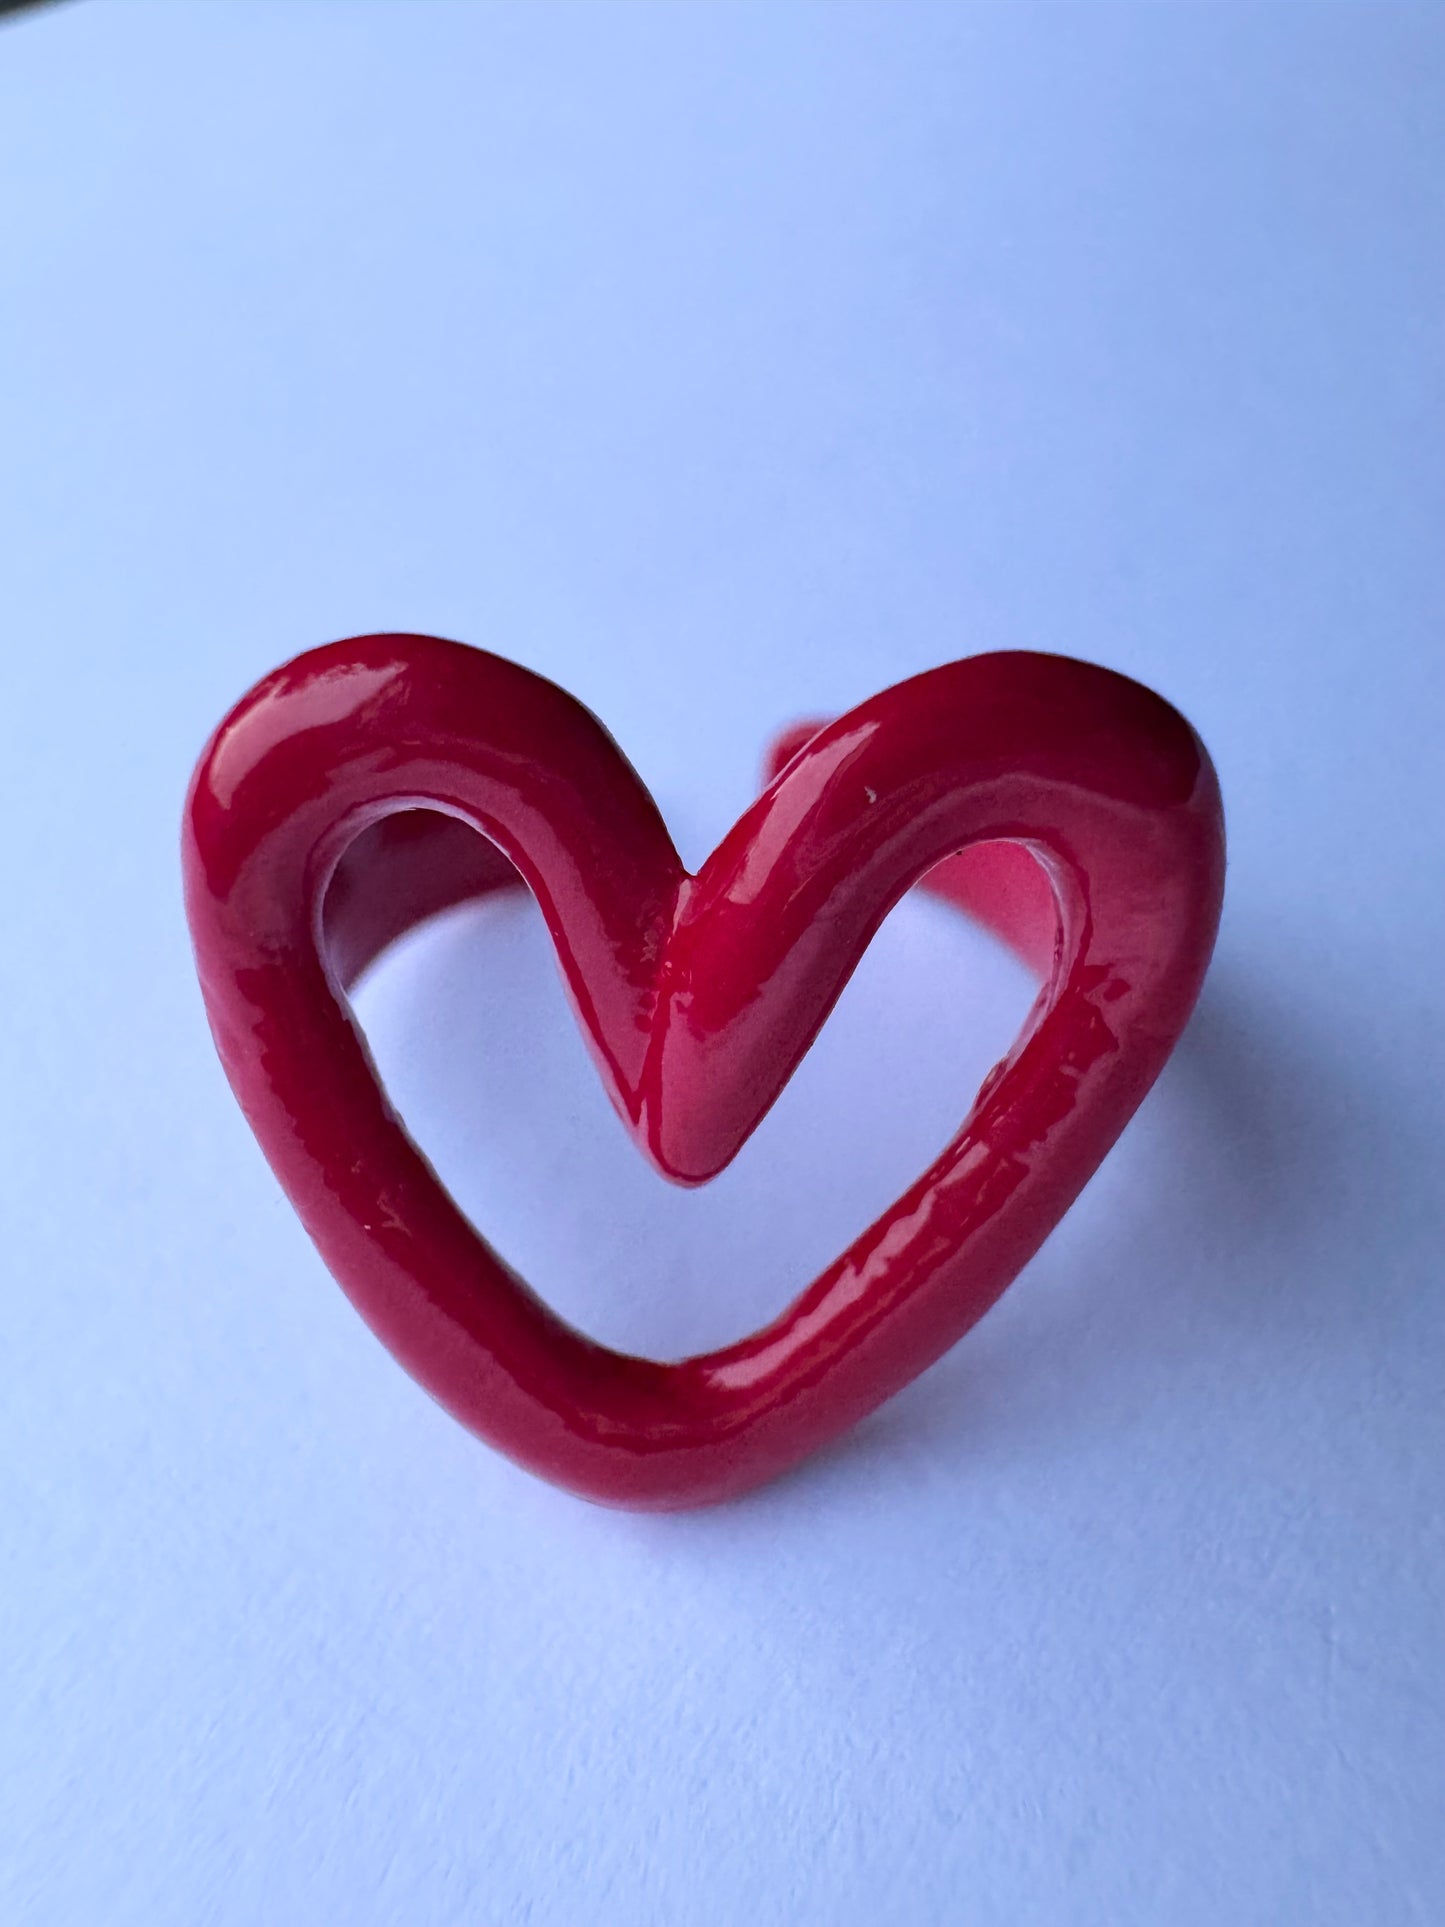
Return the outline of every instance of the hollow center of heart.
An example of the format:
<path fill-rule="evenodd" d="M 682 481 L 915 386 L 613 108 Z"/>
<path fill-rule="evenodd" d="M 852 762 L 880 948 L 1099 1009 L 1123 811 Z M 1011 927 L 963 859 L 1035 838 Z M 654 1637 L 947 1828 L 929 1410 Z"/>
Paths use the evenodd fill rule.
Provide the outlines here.
<path fill-rule="evenodd" d="M 912 894 L 885 921 L 803 1064 L 733 1164 L 706 1187 L 685 1191 L 659 1178 L 629 1138 L 608 1102 L 568 1006 L 549 937 L 532 897 L 519 890 L 446 912 L 392 946 L 363 977 L 351 999 L 390 1097 L 448 1190 L 475 1226 L 563 1318 L 610 1346 L 657 1358 L 677 1358 L 730 1343 L 769 1321 L 911 1183 L 957 1131 L 986 1072 L 1008 1048 L 1030 1008 L 1036 986 L 1003 946 L 947 905 Z"/>

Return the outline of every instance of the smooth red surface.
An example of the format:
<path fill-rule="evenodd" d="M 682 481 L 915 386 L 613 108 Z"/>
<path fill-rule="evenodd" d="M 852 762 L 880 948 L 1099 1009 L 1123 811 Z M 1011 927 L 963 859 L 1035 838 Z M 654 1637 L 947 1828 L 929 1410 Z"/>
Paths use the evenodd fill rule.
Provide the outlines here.
<path fill-rule="evenodd" d="M 886 690 L 833 723 L 783 739 L 778 773 L 694 878 L 684 870 L 648 792 L 596 719 L 559 688 L 501 658 L 437 638 L 384 634 L 306 653 L 260 682 L 224 720 L 200 760 L 186 805 L 183 854 L 188 915 L 211 1028 L 230 1082 L 268 1158 L 329 1267 L 394 1355 L 458 1420 L 532 1470 L 591 1499 L 661 1509 L 726 1499 L 780 1472 L 856 1421 L 939 1356 L 993 1303 L 1066 1210 L 1153 1082 L 1191 1011 L 1214 943 L 1225 871 L 1221 806 L 1212 764 L 1190 726 L 1157 695 L 1109 671 L 1059 657 L 1011 652 L 952 663 Z M 1043 987 L 1018 1041 L 987 1079 L 958 1134 L 922 1177 L 773 1323 L 739 1344 L 673 1364 L 613 1353 L 557 1319 L 465 1220 L 389 1106 L 343 991 L 384 944 L 431 912 L 520 879 L 537 895 L 579 1020 L 618 1114 L 660 1171 L 683 1183 L 702 1183 L 727 1164 L 779 1094 L 891 905 L 921 878 L 999 931 L 1037 969 Z"/>

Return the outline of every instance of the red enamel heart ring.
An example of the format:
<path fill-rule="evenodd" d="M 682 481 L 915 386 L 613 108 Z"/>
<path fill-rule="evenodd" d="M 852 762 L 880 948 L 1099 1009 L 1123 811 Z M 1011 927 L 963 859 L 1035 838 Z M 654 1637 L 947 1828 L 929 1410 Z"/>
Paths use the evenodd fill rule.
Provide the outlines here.
<path fill-rule="evenodd" d="M 1110 671 L 1058 656 L 1007 652 L 950 663 L 886 690 L 835 721 L 785 738 L 771 783 L 694 876 L 685 871 L 649 793 L 597 719 L 557 686 L 499 657 L 433 637 L 380 634 L 312 650 L 259 682 L 223 720 L 201 757 L 187 799 L 182 847 L 187 911 L 208 1018 L 226 1074 L 265 1154 L 331 1271 L 396 1358 L 461 1422 L 524 1466 L 590 1499 L 660 1509 L 724 1500 L 776 1475 L 858 1420 L 942 1354 L 990 1307 L 1066 1211 L 1154 1081 L 1194 1006 L 1216 934 L 1224 879 L 1223 813 L 1211 760 L 1186 720 L 1151 691 Z M 1042 988 L 1020 1035 L 935 1163 L 768 1327 L 726 1349 L 669 1364 L 610 1351 L 557 1319 L 464 1218 L 390 1107 L 346 1000 L 346 987 L 386 943 L 441 908 L 504 887 L 529 886 L 545 915 L 573 1007 L 620 1119 L 661 1173 L 686 1184 L 704 1183 L 730 1161 L 780 1093 L 888 910 L 920 881 L 984 920 L 1035 966 Z"/>

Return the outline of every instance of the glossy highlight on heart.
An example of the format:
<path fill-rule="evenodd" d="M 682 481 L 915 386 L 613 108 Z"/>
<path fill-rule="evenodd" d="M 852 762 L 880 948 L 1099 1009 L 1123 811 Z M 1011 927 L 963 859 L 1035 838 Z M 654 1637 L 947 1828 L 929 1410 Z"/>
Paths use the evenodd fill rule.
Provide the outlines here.
<path fill-rule="evenodd" d="M 992 1305 L 1078 1195 L 1158 1074 L 1191 1012 L 1215 941 L 1225 873 L 1218 781 L 1196 733 L 1162 698 L 1119 674 L 1063 657 L 1014 651 L 956 661 L 889 688 L 833 722 L 788 733 L 766 789 L 694 876 L 685 870 L 647 790 L 598 720 L 556 685 L 493 654 L 429 636 L 376 634 L 311 650 L 260 681 L 218 726 L 192 777 L 182 832 L 186 907 L 207 1014 L 227 1076 L 267 1158 L 336 1279 L 403 1366 L 467 1427 L 535 1473 L 601 1503 L 665 1510 L 727 1499 L 777 1475 L 858 1420 L 940 1356 Z M 521 883 L 533 890 L 552 936 L 571 1003 L 620 1120 L 662 1174 L 701 1184 L 727 1165 L 779 1095 L 889 909 L 921 882 L 1003 935 L 1036 970 L 1041 990 L 1020 1035 L 931 1167 L 767 1328 L 714 1353 L 666 1363 L 610 1351 L 558 1319 L 464 1218 L 390 1107 L 346 1000 L 346 986 L 394 937 L 447 906 Z"/>

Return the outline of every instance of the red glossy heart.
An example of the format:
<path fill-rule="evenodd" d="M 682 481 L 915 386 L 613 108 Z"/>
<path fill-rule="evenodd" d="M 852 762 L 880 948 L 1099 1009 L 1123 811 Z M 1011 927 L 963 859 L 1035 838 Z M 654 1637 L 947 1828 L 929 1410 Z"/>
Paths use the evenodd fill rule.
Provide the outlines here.
<path fill-rule="evenodd" d="M 1192 1009 L 1215 937 L 1225 869 L 1219 792 L 1206 751 L 1178 712 L 1135 682 L 1068 658 L 1018 653 L 969 658 L 901 683 L 786 748 L 795 752 L 695 877 L 686 874 L 647 791 L 596 719 L 556 686 L 501 658 L 436 638 L 390 634 L 311 651 L 258 683 L 217 729 L 192 778 L 183 834 L 187 909 L 207 1011 L 223 1064 L 259 1142 L 329 1267 L 397 1359 L 461 1422 L 532 1470 L 593 1499 L 668 1508 L 723 1499 L 776 1474 L 848 1426 L 938 1357 L 991 1305 L 1080 1191 L 1156 1076 Z M 390 1108 L 344 998 L 344 986 L 386 941 L 439 907 L 523 878 L 539 899 L 577 1015 L 617 1111 L 660 1170 L 700 1183 L 725 1166 L 777 1097 L 889 908 L 930 871 L 932 882 L 999 929 L 1039 966 L 1044 986 L 1021 1035 L 933 1166 L 771 1325 L 740 1344 L 672 1365 L 613 1353 L 556 1319 L 464 1219 Z"/>

